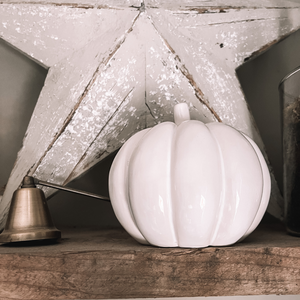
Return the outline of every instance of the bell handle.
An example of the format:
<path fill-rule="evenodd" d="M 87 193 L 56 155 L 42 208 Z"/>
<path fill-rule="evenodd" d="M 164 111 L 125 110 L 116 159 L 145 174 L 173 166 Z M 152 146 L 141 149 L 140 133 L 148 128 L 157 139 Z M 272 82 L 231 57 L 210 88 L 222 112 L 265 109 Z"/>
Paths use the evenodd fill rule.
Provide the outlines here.
<path fill-rule="evenodd" d="M 107 197 L 95 194 L 92 193 L 79 190 L 68 187 L 63 186 L 55 184 L 40 180 L 36 178 L 32 177 L 34 184 L 48 187 L 65 191 L 69 192 L 86 196 L 110 202 L 110 199 Z M 25 177 L 31 177 L 29 176 L 25 176 L 23 182 L 29 180 Z"/>

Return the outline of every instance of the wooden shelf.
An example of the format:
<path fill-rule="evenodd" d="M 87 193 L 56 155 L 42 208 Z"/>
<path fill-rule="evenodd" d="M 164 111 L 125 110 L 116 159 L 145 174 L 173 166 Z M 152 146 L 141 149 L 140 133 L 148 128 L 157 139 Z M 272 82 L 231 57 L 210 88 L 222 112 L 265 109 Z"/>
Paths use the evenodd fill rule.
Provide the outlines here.
<path fill-rule="evenodd" d="M 230 247 L 212 247 L 201 249 L 159 248 L 141 245 L 136 242 L 122 229 L 62 229 L 63 238 L 59 244 L 43 245 L 19 246 L 5 245 L 0 246 L 0 299 L 82 299 L 164 297 L 180 297 L 242 295 L 275 294 L 300 294 L 300 238 L 290 236 L 286 234 L 281 224 L 262 224 L 245 241 Z"/>

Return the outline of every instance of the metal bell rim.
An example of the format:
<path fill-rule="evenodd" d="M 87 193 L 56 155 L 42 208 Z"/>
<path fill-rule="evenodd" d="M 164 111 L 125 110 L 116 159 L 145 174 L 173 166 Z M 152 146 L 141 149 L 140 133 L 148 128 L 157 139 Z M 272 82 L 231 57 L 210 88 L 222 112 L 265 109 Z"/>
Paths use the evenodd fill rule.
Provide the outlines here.
<path fill-rule="evenodd" d="M 4 230 L 0 236 L 0 243 L 22 242 L 27 241 L 49 240 L 57 240 L 61 238 L 61 233 L 58 229 L 54 228 L 46 228 L 48 229 L 40 228 L 41 229 L 33 228 L 35 229 L 15 232 L 11 230 Z"/>

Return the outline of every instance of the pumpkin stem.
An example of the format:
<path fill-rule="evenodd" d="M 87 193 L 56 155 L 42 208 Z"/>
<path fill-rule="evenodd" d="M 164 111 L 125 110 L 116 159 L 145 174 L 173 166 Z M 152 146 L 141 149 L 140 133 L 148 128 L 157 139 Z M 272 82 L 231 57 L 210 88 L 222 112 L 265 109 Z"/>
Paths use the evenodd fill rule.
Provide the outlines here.
<path fill-rule="evenodd" d="M 176 125 L 179 126 L 182 122 L 190 120 L 190 116 L 189 109 L 188 105 L 185 103 L 180 103 L 174 106 L 174 120 Z"/>

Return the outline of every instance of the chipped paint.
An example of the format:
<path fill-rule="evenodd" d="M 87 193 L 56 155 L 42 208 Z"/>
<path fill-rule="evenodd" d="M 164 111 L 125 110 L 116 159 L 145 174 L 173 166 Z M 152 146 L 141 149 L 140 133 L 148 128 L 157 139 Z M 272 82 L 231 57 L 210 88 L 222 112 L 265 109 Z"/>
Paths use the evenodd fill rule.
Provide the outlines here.
<path fill-rule="evenodd" d="M 0 2 L 0 37 L 50 70 L 31 120 L 0 205 L 1 228 L 5 219 L 12 193 L 19 185 L 24 175 L 29 174 L 64 185 L 79 176 L 105 157 L 116 150 L 134 133 L 163 121 L 173 120 L 173 106 L 179 102 L 189 103 L 192 118 L 206 122 L 220 121 L 235 127 L 252 137 L 263 151 L 264 147 L 236 76 L 235 69 L 248 59 L 262 52 L 273 44 L 300 27 L 300 6 L 286 1 L 267 0 L 255 1 L 179 1 L 113 1 L 83 0 L 77 3 L 59 0 L 26 2 L 12 0 Z M 274 179 L 272 205 L 269 212 L 280 218 L 282 201 Z M 47 195 L 51 195 L 52 190 L 45 190 Z"/>

